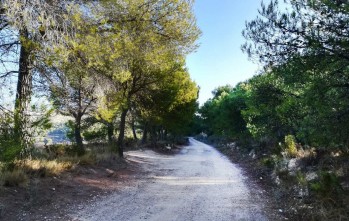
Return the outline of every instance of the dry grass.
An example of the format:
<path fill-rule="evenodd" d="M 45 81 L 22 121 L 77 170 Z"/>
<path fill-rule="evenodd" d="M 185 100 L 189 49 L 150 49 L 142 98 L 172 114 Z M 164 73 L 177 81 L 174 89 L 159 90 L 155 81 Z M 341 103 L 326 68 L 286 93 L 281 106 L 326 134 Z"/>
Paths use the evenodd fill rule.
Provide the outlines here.
<path fill-rule="evenodd" d="M 52 160 L 45 159 L 35 160 L 27 160 L 15 161 L 16 168 L 22 169 L 28 174 L 34 175 L 42 177 L 51 176 L 56 176 L 64 172 L 69 170 L 74 169 L 74 167 L 78 165 L 87 166 L 91 166 L 102 163 L 106 163 L 114 161 L 118 158 L 115 154 L 107 152 L 97 153 L 91 151 L 81 156 L 62 156 Z"/>
<path fill-rule="evenodd" d="M 316 152 L 315 148 L 313 148 L 307 149 L 299 148 L 297 152 L 297 157 L 300 158 L 316 158 Z"/>
<path fill-rule="evenodd" d="M 1 173 L 0 174 L 0 180 L 3 186 L 15 186 L 24 185 L 28 182 L 28 178 L 27 174 L 22 170 L 20 169 L 16 169 L 12 171 L 5 171 Z"/>
<path fill-rule="evenodd" d="M 53 160 L 27 160 L 17 161 L 16 164 L 18 168 L 22 168 L 23 170 L 29 174 L 38 175 L 42 177 L 49 176 L 55 176 L 60 174 L 61 173 L 70 169 L 74 166 L 74 162 L 65 161 L 61 161 L 57 159 Z"/>
<path fill-rule="evenodd" d="M 116 155 L 118 154 L 107 152 L 105 153 L 98 154 L 97 153 L 96 158 L 98 164 L 103 163 L 109 163 L 114 162 L 118 159 L 121 159 Z"/>
<path fill-rule="evenodd" d="M 118 158 L 115 153 L 105 150 L 95 150 L 91 148 L 87 153 L 82 156 L 72 156 L 66 155 L 60 156 L 54 159 L 32 159 L 18 160 L 14 162 L 10 169 L 0 163 L 0 185 L 11 186 L 18 186 L 22 184 L 27 184 L 29 177 L 47 177 L 58 176 L 63 173 L 67 171 L 72 170 L 78 165 L 85 166 L 93 166 L 99 164 L 111 164 L 117 160 Z"/>
<path fill-rule="evenodd" d="M 90 152 L 87 153 L 81 156 L 63 156 L 57 159 L 62 162 L 68 162 L 72 163 L 76 165 L 81 165 L 90 166 L 95 165 L 97 161 L 96 160 L 96 155 Z"/>

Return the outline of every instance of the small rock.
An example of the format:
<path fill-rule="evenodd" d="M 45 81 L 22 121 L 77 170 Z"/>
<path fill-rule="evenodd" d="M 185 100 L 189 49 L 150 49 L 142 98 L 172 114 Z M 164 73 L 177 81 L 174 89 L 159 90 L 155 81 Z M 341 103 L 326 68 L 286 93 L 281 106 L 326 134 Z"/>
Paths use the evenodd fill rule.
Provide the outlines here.
<path fill-rule="evenodd" d="M 281 213 L 283 213 L 283 210 L 281 209 L 277 210 Z"/>
<path fill-rule="evenodd" d="M 278 175 L 277 177 L 276 175 L 275 182 L 278 186 L 279 185 L 281 184 L 281 181 Z"/>
<path fill-rule="evenodd" d="M 318 177 L 317 173 L 315 172 L 308 172 L 310 173 L 306 173 L 306 179 L 307 181 L 311 181 L 317 179 Z"/>
<path fill-rule="evenodd" d="M 55 188 L 52 188 L 53 191 L 55 191 Z"/>
<path fill-rule="evenodd" d="M 294 175 L 295 175 L 296 171 L 300 170 L 299 169 L 299 160 L 295 158 L 291 159 L 288 161 L 287 168 L 290 173 Z"/>

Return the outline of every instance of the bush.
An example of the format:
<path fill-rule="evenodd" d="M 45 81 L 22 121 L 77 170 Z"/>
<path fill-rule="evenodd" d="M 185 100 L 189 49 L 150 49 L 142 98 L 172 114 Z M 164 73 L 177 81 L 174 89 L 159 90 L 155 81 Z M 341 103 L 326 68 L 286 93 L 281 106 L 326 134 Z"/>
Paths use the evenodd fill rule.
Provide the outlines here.
<path fill-rule="evenodd" d="M 297 155 L 297 149 L 295 137 L 292 135 L 289 135 L 285 136 L 285 147 L 287 154 L 291 157 L 296 157 Z"/>
<path fill-rule="evenodd" d="M 273 169 L 275 167 L 276 163 L 272 157 L 265 157 L 261 159 L 261 163 L 265 166 L 271 169 Z"/>
<path fill-rule="evenodd" d="M 6 138 L 2 137 L 0 137 L 0 148 L 1 146 L 0 153 L 0 161 L 6 162 L 10 162 L 14 160 L 17 156 L 18 157 L 22 149 L 22 147 L 19 142 L 16 139 L 12 138 L 6 140 Z"/>
<path fill-rule="evenodd" d="M 88 141 L 102 141 L 106 139 L 107 133 L 107 128 L 103 125 L 96 125 L 86 130 L 82 133 L 82 134 L 85 140 Z"/>
<path fill-rule="evenodd" d="M 338 194 L 342 192 L 342 188 L 339 181 L 338 177 L 333 173 L 323 172 L 321 172 L 319 181 L 311 183 L 310 188 L 321 197 L 326 198 L 331 198 L 339 196 L 340 195 Z"/>
<path fill-rule="evenodd" d="M 74 127 L 74 121 L 70 120 L 68 120 L 65 124 L 64 126 L 66 127 L 66 136 L 71 142 L 75 142 Z"/>
<path fill-rule="evenodd" d="M 11 127 L 14 123 L 12 118 L 8 116 L 1 116 L 0 114 L 0 161 L 5 162 L 10 162 L 14 160 L 20 153 L 22 149 L 22 146 L 20 145 L 19 138 L 17 134 L 15 134 L 14 128 Z"/>

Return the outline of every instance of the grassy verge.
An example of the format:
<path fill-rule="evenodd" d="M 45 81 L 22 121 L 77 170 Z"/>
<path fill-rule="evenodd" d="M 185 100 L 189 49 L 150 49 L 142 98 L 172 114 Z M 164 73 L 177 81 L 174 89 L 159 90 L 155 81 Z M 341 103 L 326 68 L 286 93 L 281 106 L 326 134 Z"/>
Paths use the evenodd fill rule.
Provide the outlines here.
<path fill-rule="evenodd" d="M 88 148 L 85 154 L 81 156 L 75 155 L 70 152 L 71 147 L 60 145 L 58 146 L 52 146 L 49 153 L 43 151 L 39 152 L 31 159 L 16 160 L 10 163 L 0 163 L 0 185 L 5 186 L 26 186 L 30 178 L 39 178 L 60 176 L 62 173 L 73 170 L 78 166 L 92 166 L 100 164 L 109 164 L 117 158 L 116 154 L 108 150 L 108 148 L 102 148 L 100 147 L 96 148 L 92 146 Z"/>

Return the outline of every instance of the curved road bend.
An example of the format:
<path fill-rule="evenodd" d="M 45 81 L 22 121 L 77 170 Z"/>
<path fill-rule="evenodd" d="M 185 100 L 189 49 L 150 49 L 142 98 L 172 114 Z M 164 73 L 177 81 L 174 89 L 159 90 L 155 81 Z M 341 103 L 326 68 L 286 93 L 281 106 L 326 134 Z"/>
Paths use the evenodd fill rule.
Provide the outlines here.
<path fill-rule="evenodd" d="M 161 155 L 149 150 L 143 151 L 131 151 L 126 154 L 128 160 L 140 162 L 143 168 L 148 172 L 146 176 L 141 176 L 133 186 L 126 186 L 122 189 L 89 205 L 85 205 L 79 213 L 70 215 L 73 220 L 90 221 L 102 220 L 106 221 L 143 220 L 166 221 L 215 221 L 256 220 L 260 221 L 268 220 L 263 211 L 262 200 L 257 196 L 252 194 L 245 183 L 245 178 L 238 167 L 212 147 L 190 138 L 190 145 L 183 148 L 179 154 L 173 156 Z"/>

